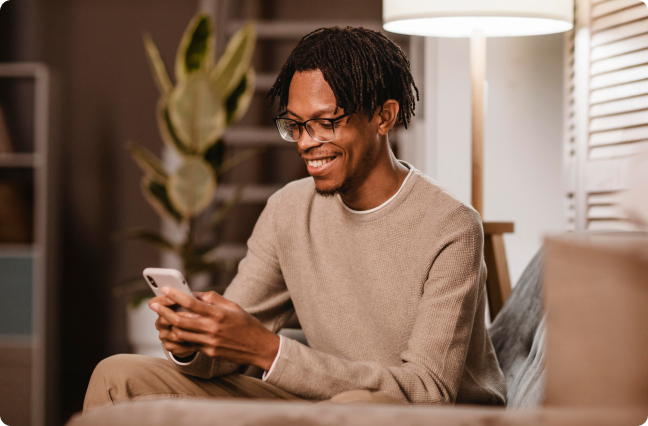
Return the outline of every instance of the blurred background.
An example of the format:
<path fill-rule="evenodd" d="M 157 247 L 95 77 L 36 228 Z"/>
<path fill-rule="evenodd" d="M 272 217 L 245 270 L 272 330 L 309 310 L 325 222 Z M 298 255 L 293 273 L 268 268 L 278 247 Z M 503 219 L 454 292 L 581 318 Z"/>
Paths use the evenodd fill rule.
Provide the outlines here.
<path fill-rule="evenodd" d="M 282 141 L 270 122 L 278 110 L 269 107 L 265 95 L 291 50 L 305 33 L 323 26 L 363 26 L 382 31 L 382 0 L 334 0 L 320 1 L 276 0 L 134 0 L 10 0 L 0 8 L 0 188 L 0 414 L 6 424 L 62 424 L 82 407 L 86 387 L 95 365 L 106 356 L 135 350 L 128 331 L 127 308 L 134 295 L 118 288 L 147 267 L 173 264 L 152 245 L 133 240 L 115 242 L 116 232 L 133 226 L 174 231 L 148 204 L 140 188 L 142 173 L 123 145 L 132 140 L 168 160 L 155 116 L 159 92 L 152 77 L 141 36 L 150 32 L 173 79 L 174 60 L 180 39 L 191 18 L 201 9 L 214 17 L 217 58 L 224 50 L 228 39 L 248 20 L 257 21 L 257 46 L 251 62 L 256 71 L 256 88 L 247 114 L 222 136 L 227 158 L 254 146 L 265 150 L 224 176 L 217 192 L 231 195 L 241 183 L 247 187 L 219 230 L 220 258 L 235 264 L 245 253 L 245 243 L 269 195 L 288 182 L 308 175 L 292 144 Z M 512 284 L 541 245 L 542 234 L 577 228 L 568 159 L 574 157 L 573 93 L 574 33 L 539 36 L 488 39 L 488 101 L 485 137 L 484 220 L 515 222 L 515 233 L 504 235 Z M 414 37 L 385 33 L 408 53 L 421 97 L 411 129 L 397 128 L 390 139 L 397 156 L 428 174 L 464 202 L 470 202 L 470 77 L 468 40 Z M 211 285 L 222 291 L 234 276 L 234 268 L 203 275 L 200 285 Z M 611 212 L 597 223 L 619 223 Z"/>

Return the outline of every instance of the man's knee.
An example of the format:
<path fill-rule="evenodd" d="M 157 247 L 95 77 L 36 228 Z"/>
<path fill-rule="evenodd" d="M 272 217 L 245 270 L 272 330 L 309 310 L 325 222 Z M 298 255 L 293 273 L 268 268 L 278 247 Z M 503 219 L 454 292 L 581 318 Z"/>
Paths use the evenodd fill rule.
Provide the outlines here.
<path fill-rule="evenodd" d="M 136 379 L 139 377 L 145 376 L 151 371 L 167 364 L 166 360 L 142 355 L 130 354 L 117 354 L 109 357 L 101 361 L 95 368 L 91 380 L 101 380 L 105 382 L 122 382 L 128 380 Z"/>

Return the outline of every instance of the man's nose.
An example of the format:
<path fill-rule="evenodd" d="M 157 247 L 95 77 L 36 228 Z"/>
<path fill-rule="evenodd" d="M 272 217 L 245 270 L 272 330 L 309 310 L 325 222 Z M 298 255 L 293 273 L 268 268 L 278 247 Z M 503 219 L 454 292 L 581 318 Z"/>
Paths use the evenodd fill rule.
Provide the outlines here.
<path fill-rule="evenodd" d="M 321 142 L 319 142 L 313 139 L 307 131 L 305 127 L 304 128 L 297 143 L 299 151 L 302 152 L 307 151 L 308 149 L 324 144 Z"/>

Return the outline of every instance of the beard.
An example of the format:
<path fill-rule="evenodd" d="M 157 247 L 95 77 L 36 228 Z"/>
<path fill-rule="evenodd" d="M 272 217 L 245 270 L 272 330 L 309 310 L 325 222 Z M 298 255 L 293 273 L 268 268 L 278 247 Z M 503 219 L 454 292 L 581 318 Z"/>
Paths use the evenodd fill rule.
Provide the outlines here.
<path fill-rule="evenodd" d="M 342 183 L 335 187 L 328 189 L 320 189 L 316 187 L 316 193 L 321 196 L 328 198 L 332 197 L 338 194 L 344 194 L 357 187 L 360 182 L 366 177 L 375 165 L 377 157 L 377 146 L 373 146 L 370 150 L 367 151 L 360 161 L 360 164 L 345 177 Z"/>
<path fill-rule="evenodd" d="M 357 173 L 355 170 L 351 175 L 346 177 L 342 183 L 336 187 L 328 189 L 322 190 L 316 187 L 316 192 L 317 194 L 326 198 L 329 198 L 341 193 L 343 194 L 351 188 L 353 188 L 355 185 Z"/>

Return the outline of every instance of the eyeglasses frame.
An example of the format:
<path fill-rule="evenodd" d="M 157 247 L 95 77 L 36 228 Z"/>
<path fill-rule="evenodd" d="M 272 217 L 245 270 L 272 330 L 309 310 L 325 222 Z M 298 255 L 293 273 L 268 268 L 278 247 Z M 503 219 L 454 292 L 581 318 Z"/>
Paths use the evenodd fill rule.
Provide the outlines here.
<path fill-rule="evenodd" d="M 278 120 L 283 119 L 290 120 L 296 123 L 299 127 L 299 138 L 295 141 L 286 141 L 288 142 L 297 143 L 301 138 L 303 130 L 301 129 L 306 129 L 306 131 L 311 138 L 316 141 L 322 143 L 326 143 L 331 142 L 335 139 L 336 135 L 335 130 L 335 123 L 341 119 L 349 116 L 352 114 L 345 114 L 341 116 L 334 118 L 314 118 L 301 122 L 287 117 L 283 117 L 287 112 L 287 111 L 280 114 L 276 117 L 273 120 L 283 140 L 287 140 L 281 135 L 281 130 L 279 129 Z M 333 133 L 334 138 L 329 141 L 317 141 L 310 133 L 306 125 L 309 121 L 313 121 L 315 120 L 325 120 L 330 122 L 332 127 Z"/>

